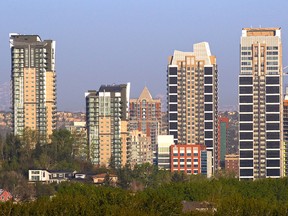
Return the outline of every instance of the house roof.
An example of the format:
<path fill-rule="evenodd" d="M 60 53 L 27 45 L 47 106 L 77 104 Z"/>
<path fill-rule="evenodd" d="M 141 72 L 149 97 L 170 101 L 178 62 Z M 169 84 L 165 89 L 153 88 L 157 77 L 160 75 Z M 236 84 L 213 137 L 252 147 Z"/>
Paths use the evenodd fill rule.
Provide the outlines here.
<path fill-rule="evenodd" d="M 102 174 L 97 174 L 91 177 L 96 178 L 106 178 L 104 177 L 108 174 L 107 173 L 100 173 Z M 109 174 L 108 173 L 109 177 L 116 177 L 118 176 L 113 174 Z"/>

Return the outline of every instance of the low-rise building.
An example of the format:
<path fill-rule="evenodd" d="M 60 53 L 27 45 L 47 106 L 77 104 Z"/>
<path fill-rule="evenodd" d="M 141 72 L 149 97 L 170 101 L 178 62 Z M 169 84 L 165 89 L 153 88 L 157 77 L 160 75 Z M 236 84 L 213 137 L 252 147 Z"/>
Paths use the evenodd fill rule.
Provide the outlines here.
<path fill-rule="evenodd" d="M 202 174 L 208 177 L 212 177 L 212 155 L 211 151 L 207 151 L 205 146 L 204 145 L 194 144 L 182 144 L 184 145 L 177 144 L 179 145 L 171 145 L 170 148 L 171 170 L 173 172 L 175 171 L 180 172 L 184 172 L 188 174 Z"/>
<path fill-rule="evenodd" d="M 117 175 L 105 173 L 101 173 L 103 174 L 98 174 L 93 176 L 92 175 L 93 183 L 98 184 L 104 184 L 106 180 L 110 182 L 108 183 L 111 185 L 116 185 L 116 184 L 118 180 L 118 179 Z"/>
<path fill-rule="evenodd" d="M 157 164 L 159 169 L 171 170 L 170 169 L 170 146 L 174 144 L 174 139 L 173 135 L 159 135 L 158 138 L 158 142 L 157 159 Z"/>
<path fill-rule="evenodd" d="M 49 182 L 50 178 L 50 172 L 49 172 L 46 170 L 29 170 L 28 173 L 28 180 L 31 182 Z"/>
<path fill-rule="evenodd" d="M 11 193 L 5 190 L 1 189 L 0 190 L 0 202 L 5 202 L 13 199 L 13 197 Z"/>
<path fill-rule="evenodd" d="M 75 172 L 59 171 L 51 171 L 39 169 L 40 170 L 29 170 L 28 173 L 28 178 L 29 182 L 43 182 L 50 183 L 54 182 L 58 183 L 69 180 L 69 179 L 73 178 Z"/>
<path fill-rule="evenodd" d="M 231 173 L 237 177 L 239 176 L 239 155 L 234 154 L 230 154 L 225 156 L 225 168 L 226 172 Z"/>

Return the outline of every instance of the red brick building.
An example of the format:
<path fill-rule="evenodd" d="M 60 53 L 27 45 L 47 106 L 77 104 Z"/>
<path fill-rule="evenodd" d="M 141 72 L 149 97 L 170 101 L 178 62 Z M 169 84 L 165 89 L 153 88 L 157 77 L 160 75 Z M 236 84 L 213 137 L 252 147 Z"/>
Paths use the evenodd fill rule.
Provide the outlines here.
<path fill-rule="evenodd" d="M 201 173 L 210 176 L 212 172 L 212 157 L 211 152 L 207 151 L 205 146 L 197 144 L 185 144 L 181 145 L 179 144 L 177 145 L 171 145 L 170 148 L 171 171 L 182 171 L 188 174 L 199 174 Z"/>
<path fill-rule="evenodd" d="M 230 155 L 226 155 L 225 160 L 225 170 L 229 173 L 231 173 L 235 175 L 235 176 L 239 176 L 239 155 L 233 154 L 228 154 Z"/>

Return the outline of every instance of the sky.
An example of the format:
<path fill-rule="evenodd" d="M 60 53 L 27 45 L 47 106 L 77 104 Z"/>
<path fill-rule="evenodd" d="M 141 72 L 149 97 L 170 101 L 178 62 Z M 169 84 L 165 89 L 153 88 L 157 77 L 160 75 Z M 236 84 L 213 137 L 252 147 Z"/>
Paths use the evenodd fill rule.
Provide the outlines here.
<path fill-rule="evenodd" d="M 11 65 L 9 43 L 9 33 L 32 34 L 38 34 L 43 39 L 52 39 L 56 41 L 57 104 L 58 111 L 85 111 L 85 99 L 84 95 L 87 90 L 98 90 L 101 84 L 110 84 L 131 83 L 131 97 L 137 99 L 145 85 L 149 89 L 153 97 L 166 97 L 166 71 L 168 60 L 168 56 L 172 55 L 174 50 L 192 51 L 193 44 L 205 41 L 209 43 L 212 55 L 216 55 L 219 73 L 219 104 L 220 108 L 231 106 L 237 107 L 237 88 L 239 69 L 239 52 L 241 29 L 245 27 L 282 27 L 283 57 L 283 66 L 288 65 L 288 0 L 244 0 L 238 1 L 220 0 L 109 0 L 3 0 L 0 3 L 0 84 L 10 82 Z M 284 78 L 284 86 L 287 82 L 288 78 Z"/>

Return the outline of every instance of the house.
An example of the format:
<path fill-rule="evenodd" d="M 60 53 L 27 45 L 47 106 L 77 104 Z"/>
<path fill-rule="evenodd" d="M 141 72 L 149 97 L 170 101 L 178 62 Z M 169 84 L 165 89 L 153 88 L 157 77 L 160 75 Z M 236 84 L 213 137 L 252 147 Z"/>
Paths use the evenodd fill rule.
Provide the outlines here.
<path fill-rule="evenodd" d="M 50 173 L 50 178 L 49 182 L 51 183 L 53 182 L 60 183 L 64 181 L 66 181 L 72 178 L 73 178 L 74 174 L 74 172 L 60 171 L 49 171 Z"/>
<path fill-rule="evenodd" d="M 28 177 L 29 182 L 49 182 L 50 178 L 50 173 L 46 170 L 29 170 Z"/>
<path fill-rule="evenodd" d="M 105 173 L 101 173 L 103 174 L 99 174 L 92 176 L 93 182 L 93 183 L 98 184 L 104 184 L 105 180 L 106 178 L 107 180 L 107 174 L 109 177 L 109 181 L 112 185 L 116 185 L 116 184 L 118 180 L 118 179 L 117 175 Z"/>
<path fill-rule="evenodd" d="M 10 192 L 6 191 L 7 190 L 0 189 L 0 202 L 5 202 L 11 200 L 12 200 L 13 197 Z"/>
<path fill-rule="evenodd" d="M 73 178 L 75 171 L 74 172 L 62 171 L 43 170 L 39 169 L 41 170 L 29 170 L 28 177 L 29 182 L 43 182 L 50 183 L 54 182 L 58 183 L 69 180 L 69 179 Z"/>

